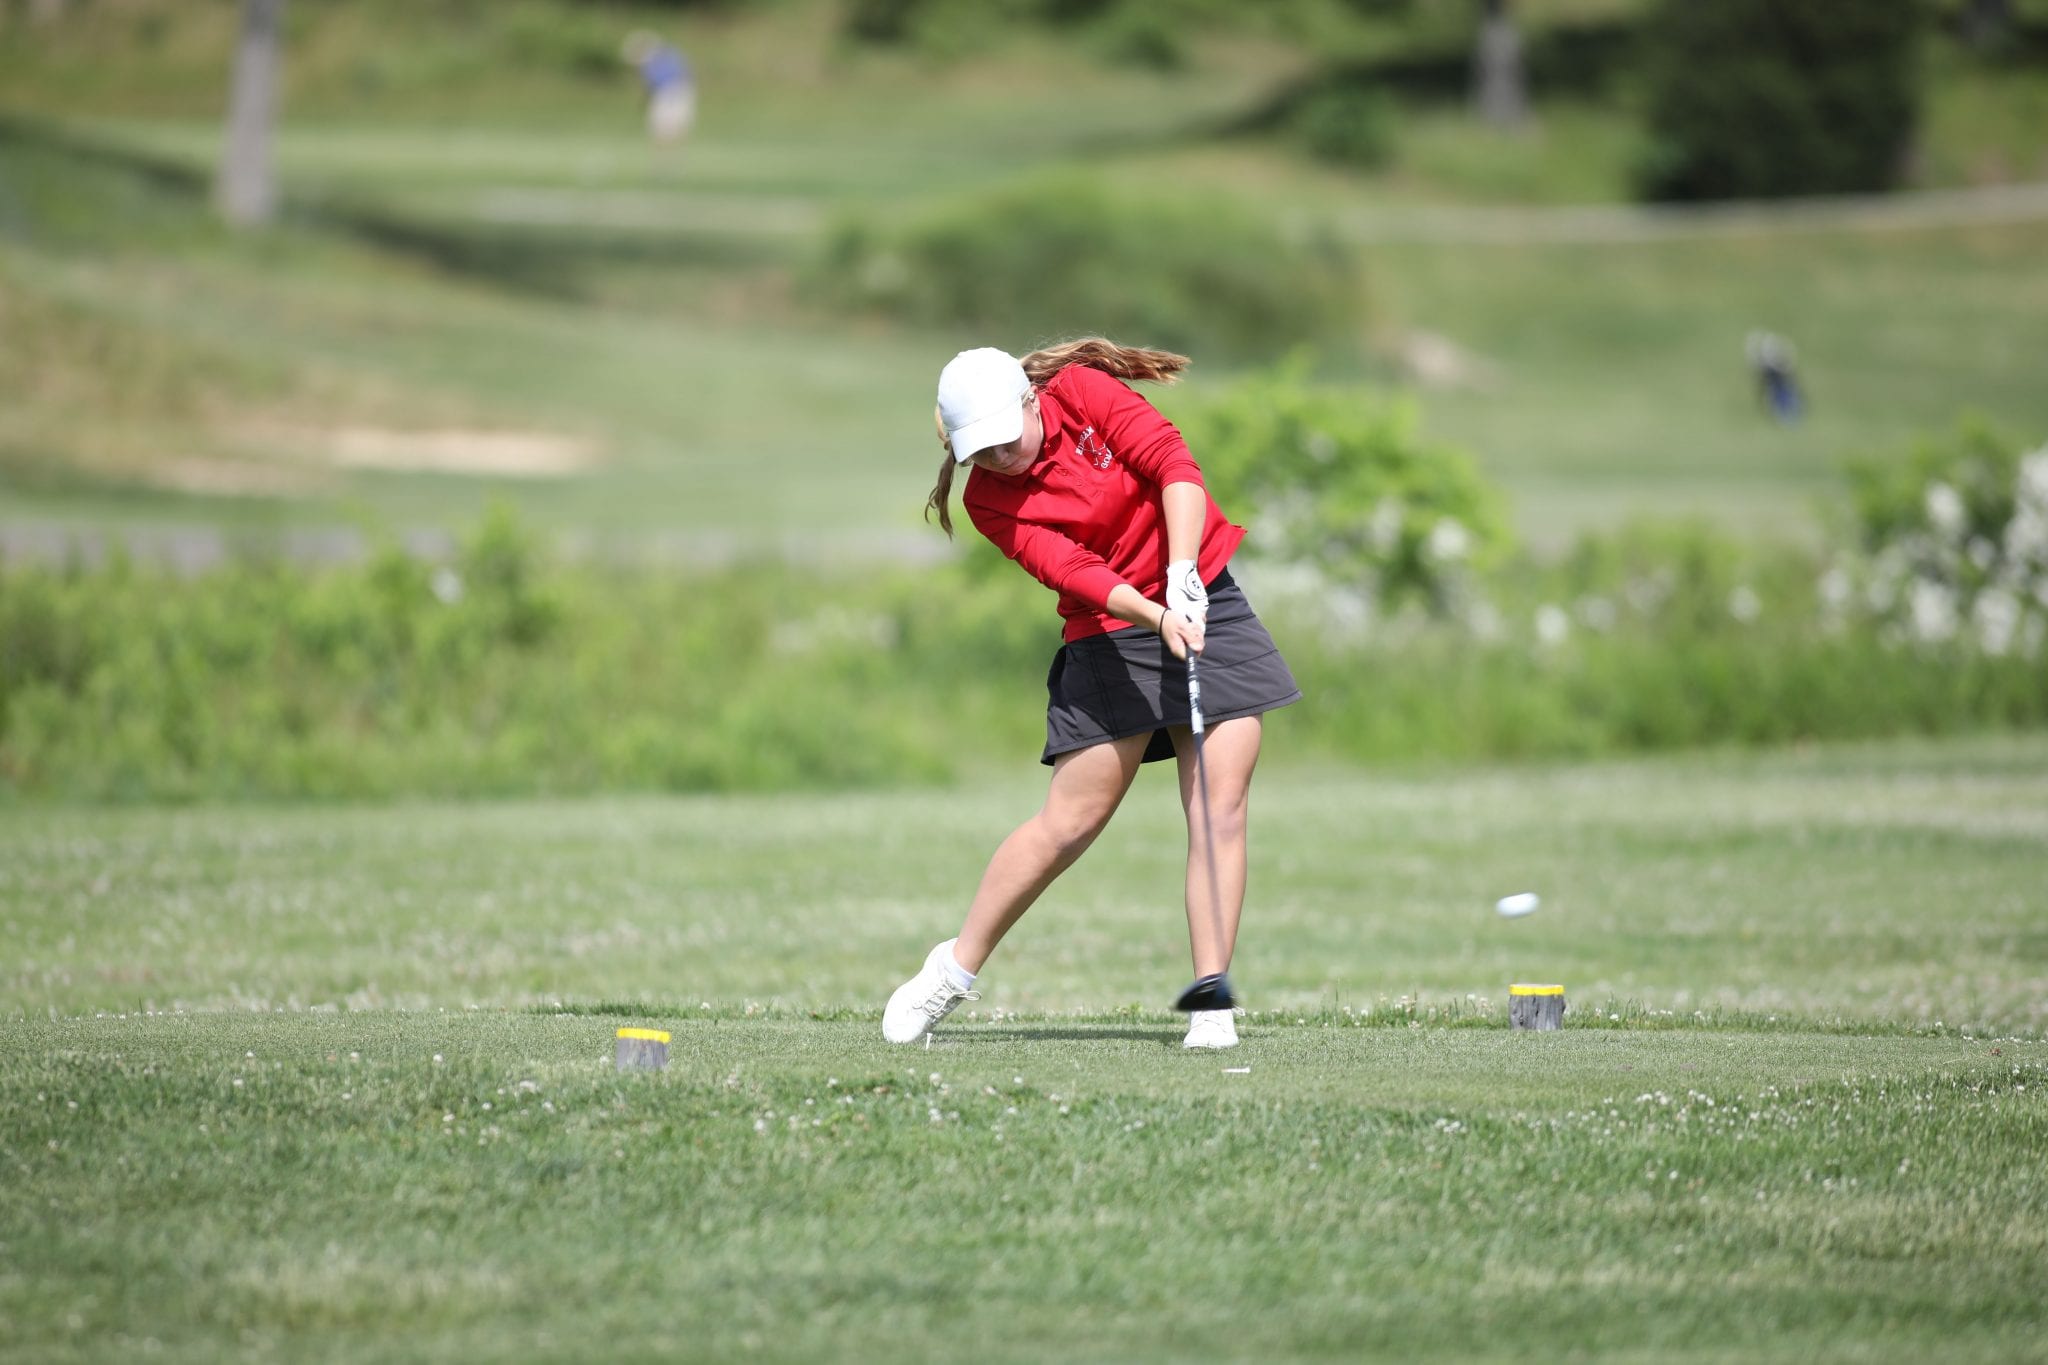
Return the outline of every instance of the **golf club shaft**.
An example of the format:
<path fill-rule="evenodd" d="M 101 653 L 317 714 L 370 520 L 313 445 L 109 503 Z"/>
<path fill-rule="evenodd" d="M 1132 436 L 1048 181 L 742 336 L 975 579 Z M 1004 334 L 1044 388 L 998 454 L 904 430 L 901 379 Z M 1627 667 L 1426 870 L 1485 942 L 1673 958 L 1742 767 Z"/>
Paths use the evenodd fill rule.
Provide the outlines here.
<path fill-rule="evenodd" d="M 1219 949 L 1224 946 L 1223 918 L 1220 900 L 1220 881 L 1218 877 L 1206 777 L 1205 748 L 1205 729 L 1202 711 L 1196 651 L 1189 650 L 1186 657 L 1190 715 L 1190 727 L 1195 747 L 1196 785 L 1208 884 L 1211 925 Z M 1227 961 L 1219 965 L 1218 971 L 1227 971 Z"/>

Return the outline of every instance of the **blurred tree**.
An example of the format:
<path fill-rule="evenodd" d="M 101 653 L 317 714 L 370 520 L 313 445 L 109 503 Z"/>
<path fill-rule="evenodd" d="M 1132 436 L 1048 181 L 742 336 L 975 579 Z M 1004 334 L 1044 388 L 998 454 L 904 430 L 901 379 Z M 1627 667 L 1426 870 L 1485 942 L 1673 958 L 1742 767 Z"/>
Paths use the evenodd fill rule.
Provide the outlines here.
<path fill-rule="evenodd" d="M 1964 39 L 1981 52 L 2002 47 L 2012 36 L 2014 21 L 2012 0 L 1969 0 L 1963 16 Z"/>
<path fill-rule="evenodd" d="M 29 15 L 32 21 L 40 23 L 49 23 L 61 18 L 67 8 L 67 0 L 30 0 Z"/>
<path fill-rule="evenodd" d="M 1901 172 L 1921 108 L 1921 48 L 1931 11 L 1917 0 L 1878 4 L 1863 0 L 1718 0 L 1658 0 L 1645 27 L 1650 143 L 1640 174 L 1641 190 L 1652 199 L 1695 200 L 1868 192 L 1891 188 Z"/>
<path fill-rule="evenodd" d="M 270 134 L 275 111 L 281 53 L 283 0 L 244 0 L 242 27 L 235 60 L 224 151 L 216 189 L 216 204 L 228 223 L 242 228 L 269 223 L 275 212 L 276 195 L 270 156 Z"/>
<path fill-rule="evenodd" d="M 906 41 L 920 14 L 926 7 L 922 0 L 851 0 L 845 9 L 843 24 L 846 32 L 856 39 L 877 44 L 894 44 Z"/>
<path fill-rule="evenodd" d="M 1517 128 L 1524 122 L 1528 113 L 1523 49 L 1520 38 L 1509 11 L 1507 0 L 1485 0 L 1473 66 L 1473 100 L 1481 117 L 1496 128 Z"/>

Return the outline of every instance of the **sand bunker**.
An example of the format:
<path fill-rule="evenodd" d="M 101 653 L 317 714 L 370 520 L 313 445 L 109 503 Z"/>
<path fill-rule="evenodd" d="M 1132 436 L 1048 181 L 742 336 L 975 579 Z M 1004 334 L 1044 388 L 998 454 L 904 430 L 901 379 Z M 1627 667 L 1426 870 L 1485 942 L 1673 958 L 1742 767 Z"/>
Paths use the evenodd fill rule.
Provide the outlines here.
<path fill-rule="evenodd" d="M 467 429 L 417 431 L 356 427 L 315 433 L 318 448 L 328 461 L 340 468 L 447 473 L 477 476 L 528 478 L 562 477 L 580 472 L 597 462 L 597 445 L 588 439 L 545 432 Z"/>

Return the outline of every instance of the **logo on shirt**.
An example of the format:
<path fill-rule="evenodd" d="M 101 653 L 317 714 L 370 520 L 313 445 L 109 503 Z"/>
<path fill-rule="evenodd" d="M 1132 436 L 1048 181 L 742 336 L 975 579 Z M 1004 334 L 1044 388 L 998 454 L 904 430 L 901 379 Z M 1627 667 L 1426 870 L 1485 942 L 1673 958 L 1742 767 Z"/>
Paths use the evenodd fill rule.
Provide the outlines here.
<path fill-rule="evenodd" d="M 1081 458 L 1098 471 L 1107 471 L 1115 464 L 1115 455 L 1098 434 L 1093 426 L 1089 426 L 1080 435 L 1077 441 L 1077 449 Z"/>

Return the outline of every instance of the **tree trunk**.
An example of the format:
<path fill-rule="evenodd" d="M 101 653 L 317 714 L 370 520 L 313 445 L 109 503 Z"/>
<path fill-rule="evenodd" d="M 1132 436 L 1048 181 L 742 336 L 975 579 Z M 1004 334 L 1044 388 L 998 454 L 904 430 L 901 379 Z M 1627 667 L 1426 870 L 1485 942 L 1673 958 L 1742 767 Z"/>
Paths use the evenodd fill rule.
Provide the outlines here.
<path fill-rule="evenodd" d="M 1475 55 L 1474 74 L 1474 104 L 1481 118 L 1493 127 L 1509 129 L 1519 128 L 1528 116 L 1522 48 L 1519 35 L 1508 12 L 1507 0 L 1487 0 Z"/>
<path fill-rule="evenodd" d="M 1980 51 L 1998 48 L 2011 36 L 2014 15 L 2011 0 L 1971 0 L 1963 19 L 1963 30 L 1966 41 Z"/>
<path fill-rule="evenodd" d="M 262 226 L 273 218 L 277 204 L 270 149 L 271 130 L 276 108 L 281 59 L 283 0 L 244 0 L 242 29 L 235 61 L 224 152 L 216 189 L 216 205 L 228 223 L 238 227 Z"/>

